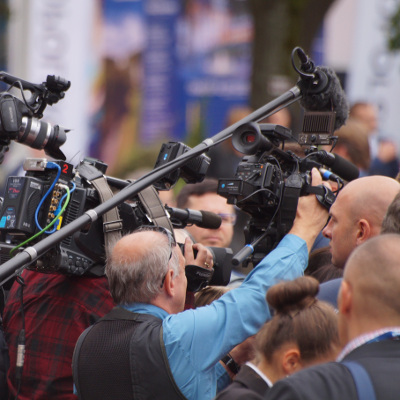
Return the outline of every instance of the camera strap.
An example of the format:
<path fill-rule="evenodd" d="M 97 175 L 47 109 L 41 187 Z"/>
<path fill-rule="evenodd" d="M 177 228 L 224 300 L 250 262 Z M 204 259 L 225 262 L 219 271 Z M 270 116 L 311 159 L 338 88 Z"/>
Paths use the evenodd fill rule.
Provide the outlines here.
<path fill-rule="evenodd" d="M 149 186 L 137 194 L 142 204 L 146 211 L 148 217 L 154 225 L 163 227 L 169 230 L 174 238 L 174 232 L 173 227 L 159 196 L 157 191 L 153 186 Z"/>
<path fill-rule="evenodd" d="M 82 177 L 91 183 L 95 188 L 99 195 L 101 203 L 103 203 L 114 196 L 104 175 L 94 166 L 87 164 L 80 164 L 77 169 L 81 177 Z M 120 218 L 118 208 L 115 207 L 103 214 L 103 227 L 106 257 L 108 257 L 111 245 L 116 243 L 121 237 L 122 225 L 122 221 Z"/>
<path fill-rule="evenodd" d="M 280 207 L 281 211 L 279 214 L 278 219 L 279 234 L 277 238 L 279 242 L 283 236 L 289 231 L 293 224 L 296 215 L 296 211 L 300 195 L 303 182 L 301 177 L 299 173 L 294 173 L 288 177 L 285 183 L 283 194 Z"/>
<path fill-rule="evenodd" d="M 319 185 L 317 186 L 307 186 L 305 190 L 307 194 L 308 193 L 315 194 L 317 199 L 321 205 L 322 205 L 329 210 L 331 206 L 334 202 L 336 200 L 336 196 L 335 195 L 330 189 L 323 185 Z"/>

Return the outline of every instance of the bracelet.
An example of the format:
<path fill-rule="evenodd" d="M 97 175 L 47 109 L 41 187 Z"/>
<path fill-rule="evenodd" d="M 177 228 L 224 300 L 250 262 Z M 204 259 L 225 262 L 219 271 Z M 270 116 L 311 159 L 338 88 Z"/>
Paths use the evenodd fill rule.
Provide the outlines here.
<path fill-rule="evenodd" d="M 239 372 L 240 368 L 240 367 L 235 361 L 229 353 L 220 360 L 226 365 L 226 366 L 233 374 L 237 374 Z"/>

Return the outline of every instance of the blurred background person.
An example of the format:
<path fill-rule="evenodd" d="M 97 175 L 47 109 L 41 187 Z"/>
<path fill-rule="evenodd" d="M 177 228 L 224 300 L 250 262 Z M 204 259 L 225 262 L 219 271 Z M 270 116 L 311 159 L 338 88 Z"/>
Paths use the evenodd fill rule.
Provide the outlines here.
<path fill-rule="evenodd" d="M 349 118 L 346 123 L 339 129 L 334 132 L 334 135 L 338 137 L 336 144 L 332 151 L 332 153 L 336 154 L 351 162 L 358 167 L 360 171 L 360 175 L 367 175 L 369 170 L 371 161 L 370 154 L 370 147 L 368 139 L 368 132 L 366 126 L 356 119 Z"/>
<path fill-rule="evenodd" d="M 200 210 L 212 212 L 220 216 L 222 220 L 221 226 L 217 229 L 206 229 L 195 225 L 185 227 L 195 241 L 201 243 L 206 246 L 221 247 L 229 247 L 232 241 L 236 219 L 236 214 L 234 206 L 227 203 L 225 198 L 217 194 L 218 183 L 215 179 L 207 178 L 200 183 L 190 184 L 183 187 L 177 197 L 177 208 L 187 208 L 195 210 Z"/>
<path fill-rule="evenodd" d="M 386 233 L 395 233 L 400 234 L 400 191 L 395 197 L 392 202 L 389 206 L 385 215 L 382 222 L 381 234 Z"/>
<path fill-rule="evenodd" d="M 371 163 L 368 174 L 371 175 L 382 175 L 394 178 L 399 171 L 399 161 L 397 153 L 397 147 L 393 141 L 382 136 L 382 134 L 379 130 L 379 112 L 378 108 L 375 104 L 368 102 L 357 102 L 352 105 L 349 112 L 350 117 L 364 124 L 367 130 L 367 134 L 370 147 Z"/>
<path fill-rule="evenodd" d="M 310 253 L 308 265 L 305 271 L 305 275 L 311 276 L 318 280 L 319 284 L 333 279 L 339 278 L 343 276 L 343 270 L 333 265 L 332 261 L 332 257 L 329 246 L 325 246 L 315 250 Z"/>
<path fill-rule="evenodd" d="M 244 246 L 244 238 L 243 229 L 236 229 L 237 211 L 233 205 L 227 203 L 226 199 L 217 193 L 218 185 L 218 180 L 211 178 L 205 178 L 202 182 L 194 184 L 187 184 L 182 188 L 177 197 L 177 207 L 212 212 L 219 215 L 222 220 L 221 226 L 217 229 L 206 229 L 194 225 L 186 227 L 186 231 L 190 234 L 194 241 L 210 247 L 232 248 L 234 254 Z M 239 284 L 244 278 L 244 268 L 236 267 L 231 266 L 233 274 L 232 280 L 238 279 Z M 234 242 L 233 238 L 236 230 L 238 240 Z"/>

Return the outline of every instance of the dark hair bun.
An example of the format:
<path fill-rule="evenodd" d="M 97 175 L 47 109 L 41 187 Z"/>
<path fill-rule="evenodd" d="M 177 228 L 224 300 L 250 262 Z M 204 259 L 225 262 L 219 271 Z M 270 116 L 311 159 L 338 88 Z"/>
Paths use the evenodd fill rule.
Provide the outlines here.
<path fill-rule="evenodd" d="M 291 281 L 287 281 L 281 282 L 271 287 L 268 291 L 266 297 L 268 304 L 274 309 L 276 313 L 284 313 L 284 314 L 303 309 L 309 307 L 315 300 L 315 298 L 319 290 L 319 283 L 316 279 L 309 276 L 303 276 Z"/>

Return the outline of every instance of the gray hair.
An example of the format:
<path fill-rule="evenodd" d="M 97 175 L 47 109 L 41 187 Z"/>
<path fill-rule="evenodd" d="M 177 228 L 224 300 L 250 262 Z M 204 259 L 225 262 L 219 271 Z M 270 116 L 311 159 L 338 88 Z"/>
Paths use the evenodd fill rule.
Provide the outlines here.
<path fill-rule="evenodd" d="M 161 292 L 163 280 L 169 269 L 173 269 L 173 278 L 179 275 L 179 259 L 177 250 L 173 250 L 171 259 L 169 259 L 171 249 L 165 234 L 154 231 L 154 239 L 144 251 L 140 257 L 136 257 L 136 253 L 123 254 L 121 251 L 117 252 L 113 249 L 110 257 L 107 261 L 105 272 L 109 282 L 109 286 L 111 294 L 116 304 L 127 304 L 136 302 L 145 303 L 149 303 Z M 130 235 L 134 242 L 134 237 L 144 231 L 152 231 L 151 227 L 149 228 L 142 228 Z"/>

